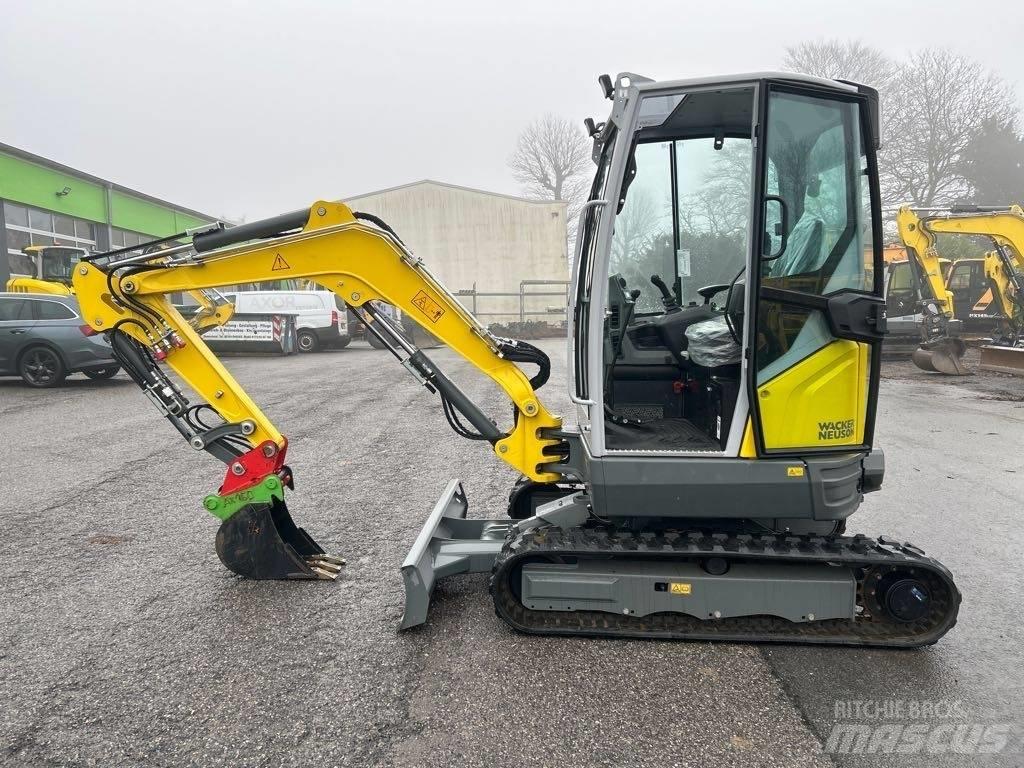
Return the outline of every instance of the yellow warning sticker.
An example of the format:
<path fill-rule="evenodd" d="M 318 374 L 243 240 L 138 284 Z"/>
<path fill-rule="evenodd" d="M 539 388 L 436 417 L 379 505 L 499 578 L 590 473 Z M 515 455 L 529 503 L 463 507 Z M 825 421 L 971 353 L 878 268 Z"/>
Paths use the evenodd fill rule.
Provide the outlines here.
<path fill-rule="evenodd" d="M 791 466 L 787 468 L 787 475 L 790 477 L 803 477 L 805 473 L 805 470 L 803 466 Z"/>
<path fill-rule="evenodd" d="M 670 584 L 670 593 L 680 595 L 690 595 L 692 591 L 692 585 L 689 583 L 682 583 L 674 582 Z"/>
<path fill-rule="evenodd" d="M 290 269 L 290 266 L 282 256 L 278 253 L 275 257 L 272 267 L 272 271 L 277 271 Z"/>
<path fill-rule="evenodd" d="M 435 324 L 443 315 L 444 311 L 438 302 L 433 299 L 425 292 L 421 290 L 412 298 L 412 303 L 426 315 Z"/>

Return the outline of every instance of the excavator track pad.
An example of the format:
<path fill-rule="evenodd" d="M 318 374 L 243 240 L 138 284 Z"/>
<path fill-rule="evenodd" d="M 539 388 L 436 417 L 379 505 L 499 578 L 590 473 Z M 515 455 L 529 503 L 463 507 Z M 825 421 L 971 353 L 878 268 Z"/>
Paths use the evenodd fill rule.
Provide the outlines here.
<path fill-rule="evenodd" d="M 511 534 L 494 565 L 490 585 L 497 615 L 517 630 L 530 634 L 571 635 L 742 642 L 774 642 L 910 648 L 934 643 L 955 624 L 961 597 L 947 569 L 912 545 L 861 536 L 817 536 L 778 534 L 741 534 L 676 531 L 637 533 L 611 528 L 584 526 L 565 530 L 550 528 Z"/>
<path fill-rule="evenodd" d="M 283 500 L 274 497 L 267 503 L 247 504 L 222 523 L 216 535 L 216 551 L 223 564 L 230 570 L 243 577 L 264 580 L 317 579 L 334 580 L 346 562 L 340 558 L 329 555 L 301 528 L 294 523 Z"/>

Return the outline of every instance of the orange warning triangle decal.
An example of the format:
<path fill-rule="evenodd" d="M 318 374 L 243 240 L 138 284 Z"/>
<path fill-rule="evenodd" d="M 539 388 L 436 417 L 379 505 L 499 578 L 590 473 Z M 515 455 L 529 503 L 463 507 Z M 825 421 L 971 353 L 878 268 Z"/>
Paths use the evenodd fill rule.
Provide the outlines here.
<path fill-rule="evenodd" d="M 286 262 L 280 254 L 276 254 L 275 259 L 272 266 L 272 271 L 276 271 L 290 269 L 290 265 Z"/>

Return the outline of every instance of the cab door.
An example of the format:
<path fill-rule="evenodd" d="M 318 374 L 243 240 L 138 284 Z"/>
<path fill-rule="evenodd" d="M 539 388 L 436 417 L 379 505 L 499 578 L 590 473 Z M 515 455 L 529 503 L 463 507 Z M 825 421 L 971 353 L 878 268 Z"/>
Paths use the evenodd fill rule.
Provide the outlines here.
<path fill-rule="evenodd" d="M 753 252 L 752 360 L 748 381 L 757 454 L 827 452 L 871 447 L 885 309 L 874 129 L 869 97 L 857 92 L 769 84 L 762 95 L 758 156 L 761 184 L 754 231 L 763 233 Z"/>

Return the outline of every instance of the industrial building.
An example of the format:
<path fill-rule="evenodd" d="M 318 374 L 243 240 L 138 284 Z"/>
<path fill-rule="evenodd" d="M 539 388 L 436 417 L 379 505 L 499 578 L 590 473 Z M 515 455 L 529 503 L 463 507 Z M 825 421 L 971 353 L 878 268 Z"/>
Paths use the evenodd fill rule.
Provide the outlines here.
<path fill-rule="evenodd" d="M 460 300 L 486 323 L 522 320 L 545 320 L 557 325 L 565 320 L 565 294 L 569 279 L 567 252 L 567 203 L 559 201 L 538 201 L 429 180 L 423 180 L 346 199 L 346 203 L 355 210 L 371 213 L 385 220 L 448 288 L 459 294 Z"/>
<path fill-rule="evenodd" d="M 22 249 L 29 245 L 74 245 L 93 250 L 102 250 L 139 245 L 155 238 L 171 235 L 216 219 L 212 216 L 164 201 L 20 149 L 0 143 L 0 242 L 5 244 L 0 262 L 0 285 L 6 282 L 11 271 L 26 272 Z"/>

